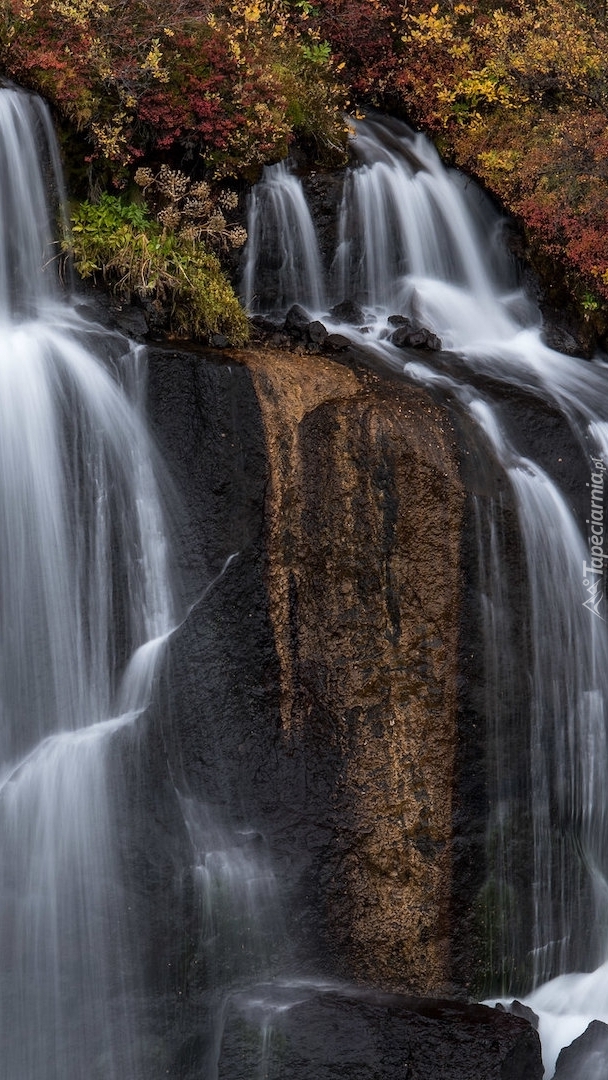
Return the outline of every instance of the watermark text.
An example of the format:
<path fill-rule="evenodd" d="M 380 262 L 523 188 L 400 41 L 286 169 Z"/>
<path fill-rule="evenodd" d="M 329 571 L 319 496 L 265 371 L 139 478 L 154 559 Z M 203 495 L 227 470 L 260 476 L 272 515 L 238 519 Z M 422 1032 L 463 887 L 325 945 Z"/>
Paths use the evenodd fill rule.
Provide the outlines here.
<path fill-rule="evenodd" d="M 583 560 L 583 585 L 587 596 L 582 605 L 594 615 L 604 621 L 603 609 L 601 608 L 604 598 L 604 574 L 605 562 L 608 558 L 608 552 L 604 551 L 605 536 L 604 513 L 604 499 L 606 466 L 601 459 L 591 458 L 592 470 L 590 481 L 590 516 L 587 522 L 589 529 L 589 539 L 590 561 Z"/>

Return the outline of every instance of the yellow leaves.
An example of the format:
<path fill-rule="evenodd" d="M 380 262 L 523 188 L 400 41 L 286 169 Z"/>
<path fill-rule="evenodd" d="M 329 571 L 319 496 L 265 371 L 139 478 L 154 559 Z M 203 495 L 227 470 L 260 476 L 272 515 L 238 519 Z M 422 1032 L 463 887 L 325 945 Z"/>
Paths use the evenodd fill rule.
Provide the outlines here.
<path fill-rule="evenodd" d="M 109 5 L 102 0 L 52 0 L 50 7 L 51 11 L 78 26 L 83 27 L 89 22 L 105 15 L 110 11 Z"/>
<path fill-rule="evenodd" d="M 451 56 L 455 59 L 463 59 L 472 56 L 473 51 L 470 42 L 467 40 L 458 42 L 454 42 L 450 47 L 448 51 L 450 56 Z"/>
<path fill-rule="evenodd" d="M 141 66 L 141 71 L 149 75 L 158 82 L 167 82 L 169 79 L 169 74 L 162 66 L 162 55 L 159 38 L 155 38 L 152 42 L 151 46 L 145 59 Z"/>
<path fill-rule="evenodd" d="M 500 172 L 509 173 L 513 172 L 519 165 L 521 160 L 521 155 L 517 150 L 506 148 L 502 150 L 491 150 L 478 153 L 477 159 L 483 170 L 491 173 L 496 171 Z"/>
<path fill-rule="evenodd" d="M 410 15 L 406 16 L 408 24 L 408 31 L 402 39 L 405 43 L 410 38 L 422 45 L 427 44 L 439 44 L 453 40 L 453 25 L 451 17 L 437 16 L 438 6 L 434 5 L 429 14 L 423 13 L 417 16 Z"/>
<path fill-rule="evenodd" d="M 454 117 L 460 123 L 469 123 L 473 119 L 479 119 L 482 113 L 497 107 L 508 109 L 519 108 L 522 103 L 521 97 L 513 95 L 508 85 L 489 67 L 485 67 L 478 71 L 472 71 L 470 74 L 452 78 L 450 86 L 440 83 L 435 83 L 438 101 L 446 117 Z"/>
<path fill-rule="evenodd" d="M 104 81 L 112 76 L 112 66 L 108 54 L 107 49 L 103 44 L 99 37 L 93 37 L 89 43 L 88 52 L 88 59 L 92 67 L 96 72 Z"/>
<path fill-rule="evenodd" d="M 128 140 L 126 129 L 131 119 L 124 110 L 120 110 L 110 121 L 103 123 L 92 123 L 91 128 L 97 147 L 108 159 L 116 161 L 127 160 L 128 156 L 127 146 Z"/>
<path fill-rule="evenodd" d="M 261 10 L 259 4 L 255 2 L 245 7 L 243 13 L 244 18 L 247 23 L 255 23 L 259 22 L 261 15 Z"/>

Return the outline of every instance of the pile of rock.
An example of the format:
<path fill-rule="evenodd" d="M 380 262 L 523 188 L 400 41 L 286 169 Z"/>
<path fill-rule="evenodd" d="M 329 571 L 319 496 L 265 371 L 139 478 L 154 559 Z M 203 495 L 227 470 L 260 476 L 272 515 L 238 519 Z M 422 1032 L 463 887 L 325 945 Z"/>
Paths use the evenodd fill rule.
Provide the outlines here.
<path fill-rule="evenodd" d="M 307 310 L 295 303 L 288 311 L 284 319 L 278 322 L 267 316 L 253 316 L 252 324 L 272 345 L 280 347 L 295 343 L 303 345 L 310 351 L 341 351 L 350 347 L 352 343 L 347 334 L 331 330 L 320 320 L 311 320 Z M 397 347 L 440 352 L 443 343 L 432 331 L 406 316 L 393 314 L 387 321 L 391 330 L 385 338 Z M 370 332 L 365 313 L 357 302 L 350 300 L 345 300 L 330 309 L 328 315 L 331 319 L 356 328 L 362 333 Z"/>

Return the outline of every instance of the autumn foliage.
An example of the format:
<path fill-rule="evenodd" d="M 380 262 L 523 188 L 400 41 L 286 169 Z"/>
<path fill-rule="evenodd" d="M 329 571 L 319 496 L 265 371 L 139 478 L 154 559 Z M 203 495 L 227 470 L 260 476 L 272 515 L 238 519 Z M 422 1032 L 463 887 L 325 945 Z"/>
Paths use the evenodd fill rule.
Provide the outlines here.
<path fill-rule="evenodd" d="M 425 0 L 320 0 L 320 24 L 349 72 L 350 81 L 364 100 L 407 116 L 432 134 L 444 154 L 484 183 L 523 224 L 538 267 L 566 284 L 583 314 L 605 331 L 608 294 L 608 34 L 605 3 L 562 0 L 460 2 Z"/>
<path fill-rule="evenodd" d="M 318 32 L 306 27 L 306 11 L 263 0 L 231 0 L 218 4 L 181 0 L 170 11 L 157 0 L 118 0 L 1 0 L 4 16 L 0 37 L 2 67 L 8 76 L 43 93 L 89 141 L 90 161 L 109 165 L 115 179 L 121 166 L 130 167 L 147 154 L 172 156 L 217 176 L 255 176 L 262 164 L 284 157 L 295 135 L 312 140 L 321 158 L 344 146 L 344 92 L 329 62 L 318 64 L 313 49 Z"/>
<path fill-rule="evenodd" d="M 482 181 L 522 223 L 539 266 L 558 270 L 587 318 L 608 326 L 608 31 L 604 0 L 377 0 L 176 0 L 170 9 L 155 0 L 1 0 L 0 65 L 6 75 L 45 94 L 83 138 L 91 174 L 124 188 L 140 164 L 168 162 L 212 183 L 256 178 L 262 165 L 280 158 L 298 141 L 318 163 L 344 159 L 344 107 L 371 104 L 404 115 L 430 132 L 446 156 Z"/>

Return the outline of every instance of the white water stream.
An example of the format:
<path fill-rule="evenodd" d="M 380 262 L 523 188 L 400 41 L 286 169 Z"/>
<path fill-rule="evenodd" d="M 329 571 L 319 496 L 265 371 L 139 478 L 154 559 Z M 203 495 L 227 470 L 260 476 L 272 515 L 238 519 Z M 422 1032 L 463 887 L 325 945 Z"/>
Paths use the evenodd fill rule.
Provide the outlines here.
<path fill-rule="evenodd" d="M 216 809 L 177 789 L 161 752 L 157 789 L 144 788 L 149 706 L 166 640 L 204 600 L 239 554 L 235 551 L 178 623 L 176 618 L 158 476 L 162 471 L 144 421 L 146 359 L 141 349 L 79 315 L 59 285 L 57 232 L 64 205 L 58 154 L 47 110 L 39 99 L 12 89 L 0 89 L 0 1080 L 143 1080 L 185 1073 L 182 996 L 184 975 L 174 972 L 190 943 L 190 963 L 202 980 L 205 1015 L 190 1019 L 203 1050 L 205 1080 L 217 1076 L 224 1011 L 231 996 L 265 976 L 284 937 L 274 874 L 261 837 L 241 825 L 224 825 Z M 160 843 L 159 870 L 148 844 Z M 170 980 L 171 994 L 159 988 L 157 979 Z M 153 949 L 163 956 L 156 968 L 149 958 Z M 179 922 L 182 902 L 190 917 Z M 164 911 L 173 902 L 179 915 Z"/>
<path fill-rule="evenodd" d="M 499 538 L 500 499 L 477 501 L 481 592 L 479 616 L 484 625 L 486 721 L 494 765 L 489 774 L 490 813 L 488 855 L 499 924 L 495 931 L 503 956 L 494 979 L 512 978 L 503 993 L 523 996 L 539 1015 L 547 1078 L 552 1076 L 558 1050 L 580 1034 L 594 1017 L 608 1021 L 608 895 L 607 744 L 608 648 L 604 593 L 604 497 L 608 450 L 608 369 L 602 358 L 588 362 L 559 354 L 543 344 L 540 314 L 519 285 L 502 240 L 502 223 L 481 193 L 458 174 L 445 170 L 430 143 L 398 123 L 374 119 L 354 123 L 353 149 L 359 163 L 349 170 L 335 227 L 335 251 L 323 268 L 314 225 L 298 179 L 285 164 L 268 168 L 252 198 L 243 294 L 251 310 L 278 316 L 297 301 L 311 317 L 380 356 L 384 363 L 457 403 L 478 430 L 480 443 L 504 471 L 519 524 L 527 600 L 526 625 L 513 629 L 508 577 Z M 548 467 L 529 458 L 525 432 L 508 419 L 501 387 L 514 389 L 559 413 L 586 468 L 578 500 L 562 487 L 559 446 Z M 525 773 L 514 777 L 508 769 L 515 714 L 522 704 L 511 699 L 510 675 L 518 671 L 518 656 L 526 659 L 525 729 L 527 742 Z M 390 316 L 407 316 L 437 334 L 450 354 L 418 354 L 392 345 Z M 362 306 L 365 321 L 358 328 L 338 322 L 329 309 L 346 298 Z M 256 298 L 256 283 L 268 264 L 278 278 L 273 303 Z M 516 878 L 517 846 L 526 848 L 530 877 L 520 893 Z M 303 294 L 291 268 L 307 266 Z M 521 652 L 510 650 L 509 635 Z"/>
<path fill-rule="evenodd" d="M 138 404 L 138 350 L 81 319 L 61 298 L 57 275 L 56 219 L 63 201 L 54 140 L 45 108 L 36 99 L 9 89 L 0 91 L 0 811 L 0 1077 L 4 1080 L 144 1080 L 135 1005 L 142 990 L 133 925 L 124 896 L 115 817 L 120 811 L 119 781 L 112 763 L 116 740 L 147 705 L 157 656 L 173 621 L 163 526 L 152 463 L 153 457 Z M 147 663 L 127 662 L 147 652 Z"/>

